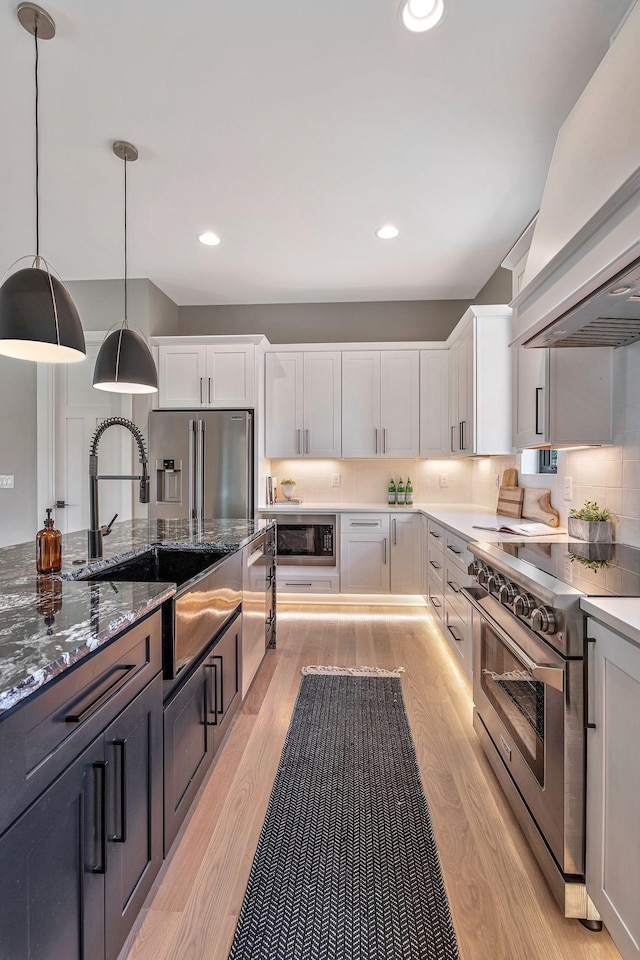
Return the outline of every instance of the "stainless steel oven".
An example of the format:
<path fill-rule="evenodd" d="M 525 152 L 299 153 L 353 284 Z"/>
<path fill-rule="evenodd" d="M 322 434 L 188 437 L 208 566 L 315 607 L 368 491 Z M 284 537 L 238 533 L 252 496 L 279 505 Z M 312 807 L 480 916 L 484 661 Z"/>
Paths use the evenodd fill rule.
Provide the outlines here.
<path fill-rule="evenodd" d="M 584 619 L 579 606 L 581 592 L 523 561 L 510 543 L 503 546 L 476 543 L 469 546 L 475 559 L 470 568 L 478 584 L 462 590 L 472 607 L 474 729 L 552 890 L 565 915 L 597 928 L 600 919 L 587 893 L 584 881 L 585 839 Z"/>
<path fill-rule="evenodd" d="M 298 515 L 277 516 L 277 554 L 278 564 L 336 566 L 336 515 L 314 515 L 296 514 Z"/>

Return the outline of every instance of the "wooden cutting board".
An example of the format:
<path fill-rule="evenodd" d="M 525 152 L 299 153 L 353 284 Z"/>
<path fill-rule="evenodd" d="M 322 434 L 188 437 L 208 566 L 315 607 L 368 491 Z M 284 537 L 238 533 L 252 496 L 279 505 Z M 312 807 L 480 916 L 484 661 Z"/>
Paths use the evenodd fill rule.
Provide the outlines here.
<path fill-rule="evenodd" d="M 551 491 L 548 489 L 526 488 L 520 488 L 524 490 L 524 498 L 521 516 L 526 519 L 539 520 L 553 527 L 559 526 L 560 517 L 558 511 L 551 506 Z"/>
<path fill-rule="evenodd" d="M 502 487 L 518 487 L 518 473 L 517 469 L 505 469 L 503 473 L 502 482 Z"/>
<path fill-rule="evenodd" d="M 496 511 L 498 515 L 518 519 L 522 518 L 522 509 L 525 491 L 525 487 L 510 487 L 500 486 Z"/>

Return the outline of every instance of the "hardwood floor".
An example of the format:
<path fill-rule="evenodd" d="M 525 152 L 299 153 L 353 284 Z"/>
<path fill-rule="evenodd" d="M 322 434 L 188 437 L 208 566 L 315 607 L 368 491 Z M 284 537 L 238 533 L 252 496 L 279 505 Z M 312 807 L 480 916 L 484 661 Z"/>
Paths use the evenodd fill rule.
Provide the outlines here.
<path fill-rule="evenodd" d="M 226 960 L 299 683 L 301 667 L 306 664 L 372 665 L 387 668 L 404 666 L 403 688 L 462 960 L 621 960 L 606 931 L 596 934 L 561 916 L 473 733 L 471 692 L 425 607 L 279 605 L 277 651 L 269 651 L 173 854 L 164 867 L 148 904 L 120 957 L 129 960 Z"/>

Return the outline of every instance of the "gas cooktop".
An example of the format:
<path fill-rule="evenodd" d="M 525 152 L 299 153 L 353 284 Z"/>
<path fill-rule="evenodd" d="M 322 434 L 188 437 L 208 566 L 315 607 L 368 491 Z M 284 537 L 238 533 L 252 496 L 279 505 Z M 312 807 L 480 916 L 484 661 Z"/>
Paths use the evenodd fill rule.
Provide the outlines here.
<path fill-rule="evenodd" d="M 589 596 L 640 597 L 640 549 L 617 543 L 594 543 L 583 541 L 563 543 L 557 541 L 545 542 L 518 541 L 512 542 L 492 543 L 491 547 L 528 564 L 536 569 Z"/>

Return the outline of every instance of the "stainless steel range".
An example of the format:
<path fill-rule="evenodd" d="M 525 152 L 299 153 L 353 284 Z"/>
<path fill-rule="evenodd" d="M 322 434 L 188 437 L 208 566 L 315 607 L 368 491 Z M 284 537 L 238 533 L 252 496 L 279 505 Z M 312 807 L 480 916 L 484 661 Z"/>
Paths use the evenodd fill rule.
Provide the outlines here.
<path fill-rule="evenodd" d="M 640 551 L 612 544 L 516 542 L 495 544 L 477 543 L 469 545 L 475 558 L 469 569 L 478 584 L 463 590 L 473 609 L 473 656 L 474 728 L 556 898 L 567 917 L 576 917 L 592 928 L 600 928 L 599 917 L 584 886 L 585 854 L 585 692 L 588 688 L 585 672 L 585 619 L 579 605 L 584 595 L 640 595 Z"/>

